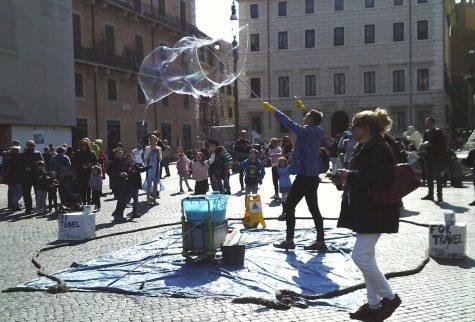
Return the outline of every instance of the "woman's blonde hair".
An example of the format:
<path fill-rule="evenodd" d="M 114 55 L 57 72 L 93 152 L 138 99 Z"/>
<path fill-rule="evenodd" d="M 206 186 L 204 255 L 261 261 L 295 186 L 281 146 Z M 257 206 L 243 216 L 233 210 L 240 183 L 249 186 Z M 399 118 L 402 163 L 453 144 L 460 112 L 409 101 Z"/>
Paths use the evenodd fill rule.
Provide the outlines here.
<path fill-rule="evenodd" d="M 369 126 L 370 132 L 373 135 L 378 133 L 382 135 L 386 133 L 390 130 L 392 125 L 392 121 L 388 114 L 386 110 L 381 108 L 376 108 L 374 111 L 368 110 L 360 112 L 355 115 L 353 119 L 353 124 L 356 126 Z"/>

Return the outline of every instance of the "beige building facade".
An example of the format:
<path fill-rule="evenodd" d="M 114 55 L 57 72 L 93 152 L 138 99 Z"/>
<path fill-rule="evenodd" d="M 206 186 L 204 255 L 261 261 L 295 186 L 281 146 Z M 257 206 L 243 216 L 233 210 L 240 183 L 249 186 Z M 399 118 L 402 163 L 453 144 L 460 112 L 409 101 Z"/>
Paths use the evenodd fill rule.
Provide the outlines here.
<path fill-rule="evenodd" d="M 161 45 L 170 46 L 186 35 L 192 34 L 203 35 L 194 25 L 194 1 L 143 1 L 109 0 L 97 1 L 73 0 L 73 34 L 75 53 L 75 86 L 77 124 L 73 131 L 73 142 L 85 136 L 103 139 L 109 153 L 120 141 L 128 151 L 134 147 L 146 134 L 154 130 L 160 131 L 163 138 L 168 140 L 172 147 L 182 145 L 188 148 L 194 144 L 196 135 L 196 100 L 190 96 L 173 94 L 157 103 L 146 107 L 145 97 L 138 84 L 138 71 L 143 58 L 155 48 Z"/>
<path fill-rule="evenodd" d="M 300 97 L 307 107 L 317 107 L 326 114 L 323 124 L 328 135 L 335 135 L 344 131 L 353 115 L 362 110 L 377 107 L 383 107 L 389 110 L 395 122 L 392 134 L 399 135 L 411 124 L 423 131 L 425 117 L 435 115 L 441 128 L 447 128 L 446 117 L 449 103 L 444 88 L 444 46 L 446 36 L 444 18 L 444 4 L 442 0 L 423 1 L 393 0 L 368 1 L 332 0 L 291 0 L 287 1 L 267 0 L 239 0 L 239 17 L 241 25 L 248 24 L 250 31 L 250 47 L 243 81 L 253 90 L 254 95 L 243 85 L 239 83 L 239 118 L 242 125 L 261 134 L 265 139 L 286 134 L 288 130 L 281 127 L 276 120 L 263 110 L 258 95 L 261 99 L 270 101 L 286 113 L 300 121 L 301 115 L 293 105 L 293 96 Z"/>

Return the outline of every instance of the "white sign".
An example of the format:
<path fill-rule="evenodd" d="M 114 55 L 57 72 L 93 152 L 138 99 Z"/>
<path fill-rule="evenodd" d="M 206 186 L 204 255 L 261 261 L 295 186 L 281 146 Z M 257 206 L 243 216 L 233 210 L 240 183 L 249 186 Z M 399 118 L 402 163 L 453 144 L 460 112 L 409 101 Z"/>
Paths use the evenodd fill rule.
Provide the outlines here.
<path fill-rule="evenodd" d="M 454 225 L 432 224 L 429 227 L 429 255 L 433 257 L 442 258 L 464 258 L 466 250 L 466 224 L 462 223 L 459 223 Z"/>
<path fill-rule="evenodd" d="M 58 240 L 83 240 L 95 237 L 95 214 L 84 214 L 77 212 L 78 213 L 73 213 L 61 215 L 58 220 L 59 229 Z"/>

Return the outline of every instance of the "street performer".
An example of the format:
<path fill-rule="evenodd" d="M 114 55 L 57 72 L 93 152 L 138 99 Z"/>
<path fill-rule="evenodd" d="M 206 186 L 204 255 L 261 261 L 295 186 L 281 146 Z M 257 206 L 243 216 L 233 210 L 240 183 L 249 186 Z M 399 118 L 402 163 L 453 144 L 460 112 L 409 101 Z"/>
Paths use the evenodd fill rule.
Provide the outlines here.
<path fill-rule="evenodd" d="M 303 121 L 303 126 L 298 124 L 283 113 L 267 102 L 263 103 L 264 108 L 275 115 L 282 125 L 288 128 L 297 135 L 296 141 L 293 150 L 289 159 L 289 170 L 290 174 L 295 174 L 296 178 L 292 184 L 284 206 L 284 212 L 286 215 L 286 240 L 279 243 L 274 243 L 274 247 L 284 249 L 295 249 L 294 239 L 295 221 L 295 208 L 304 196 L 310 212 L 313 218 L 317 232 L 316 242 L 304 247 L 305 250 L 326 250 L 326 245 L 324 241 L 323 219 L 318 206 L 317 191 L 320 180 L 319 175 L 322 171 L 322 162 L 319 156 L 321 143 L 324 138 L 324 130 L 319 126 L 323 118 L 323 113 L 317 110 L 313 109 L 307 112 L 301 101 L 297 99 L 295 103 L 300 110 L 305 114 Z"/>

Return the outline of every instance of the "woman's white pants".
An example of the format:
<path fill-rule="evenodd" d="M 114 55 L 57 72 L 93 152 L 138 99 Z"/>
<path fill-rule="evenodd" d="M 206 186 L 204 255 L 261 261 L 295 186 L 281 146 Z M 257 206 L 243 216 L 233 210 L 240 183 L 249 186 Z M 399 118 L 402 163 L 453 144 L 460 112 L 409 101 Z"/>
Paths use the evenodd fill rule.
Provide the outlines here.
<path fill-rule="evenodd" d="M 382 298 L 394 299 L 394 294 L 388 282 L 378 267 L 375 256 L 375 245 L 382 234 L 366 234 L 356 233 L 356 242 L 352 254 L 352 258 L 357 266 L 363 273 L 367 291 L 367 297 L 370 308 L 375 309 L 379 307 L 379 304 Z"/>

